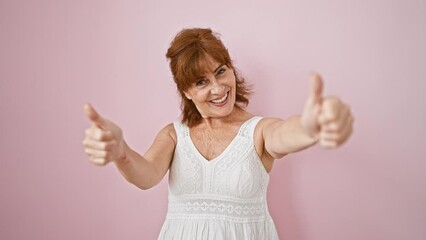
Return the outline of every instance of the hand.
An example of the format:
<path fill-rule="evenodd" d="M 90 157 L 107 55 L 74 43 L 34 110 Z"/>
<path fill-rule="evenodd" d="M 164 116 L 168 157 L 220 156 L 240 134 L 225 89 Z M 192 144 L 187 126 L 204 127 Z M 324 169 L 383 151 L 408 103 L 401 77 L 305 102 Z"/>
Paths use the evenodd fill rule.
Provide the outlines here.
<path fill-rule="evenodd" d="M 110 121 L 100 116 L 90 104 L 86 104 L 84 107 L 84 111 L 86 115 L 90 120 L 94 124 L 85 131 L 85 137 L 83 143 L 85 147 L 85 152 L 89 157 L 91 163 L 98 165 L 105 165 L 109 162 L 125 158 L 125 145 L 123 137 L 122 131 L 117 125 Z"/>
<path fill-rule="evenodd" d="M 338 97 L 322 97 L 323 83 L 321 77 L 317 74 L 313 74 L 311 78 L 311 93 L 305 105 L 304 111 L 302 115 L 302 125 L 308 134 L 310 136 L 317 139 L 320 145 L 324 147 L 334 148 L 341 145 L 348 139 L 352 132 L 353 126 L 353 117 L 348 106 L 341 101 Z"/>

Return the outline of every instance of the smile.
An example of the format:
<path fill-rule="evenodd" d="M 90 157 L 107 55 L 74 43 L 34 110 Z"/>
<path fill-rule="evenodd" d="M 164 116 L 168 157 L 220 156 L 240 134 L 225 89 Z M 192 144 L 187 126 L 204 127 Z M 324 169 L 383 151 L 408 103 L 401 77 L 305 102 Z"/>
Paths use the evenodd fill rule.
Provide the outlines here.
<path fill-rule="evenodd" d="M 227 101 L 229 93 L 228 91 L 222 98 L 209 101 L 216 105 L 221 105 L 223 104 Z"/>

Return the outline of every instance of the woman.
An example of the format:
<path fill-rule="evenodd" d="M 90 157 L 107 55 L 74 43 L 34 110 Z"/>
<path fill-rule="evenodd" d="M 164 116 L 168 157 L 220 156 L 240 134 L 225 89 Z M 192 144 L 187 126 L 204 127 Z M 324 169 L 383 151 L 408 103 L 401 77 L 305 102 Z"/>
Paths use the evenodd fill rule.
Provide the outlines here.
<path fill-rule="evenodd" d="M 169 169 L 169 205 L 165 222 L 160 233 L 159 239 L 279 239 L 276 230 L 268 211 L 266 200 L 266 191 L 274 160 L 318 143 L 325 147 L 337 147 L 346 141 L 352 132 L 353 118 L 348 107 L 337 97 L 322 97 L 322 79 L 317 75 L 312 75 L 311 92 L 301 116 L 294 116 L 286 120 L 255 116 L 245 110 L 250 91 L 245 82 L 237 73 L 226 48 L 217 36 L 209 29 L 184 29 L 174 38 L 166 55 L 170 62 L 170 67 L 178 90 L 181 95 L 182 121 L 169 124 L 158 133 L 152 145 L 143 156 L 134 151 L 128 146 L 123 138 L 121 129 L 115 124 L 99 115 L 92 106 L 87 104 L 84 109 L 87 117 L 94 123 L 87 131 L 83 144 L 91 162 L 100 166 L 113 161 L 121 173 L 129 182 L 142 189 L 148 189 L 158 184 Z"/>

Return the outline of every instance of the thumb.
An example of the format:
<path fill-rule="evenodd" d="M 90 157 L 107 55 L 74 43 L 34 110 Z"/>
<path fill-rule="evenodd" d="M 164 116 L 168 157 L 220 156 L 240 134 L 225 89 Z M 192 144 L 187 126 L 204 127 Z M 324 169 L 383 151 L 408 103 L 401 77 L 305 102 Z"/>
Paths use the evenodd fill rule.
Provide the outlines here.
<path fill-rule="evenodd" d="M 323 84 L 320 76 L 316 73 L 312 73 L 310 79 L 310 91 L 308 99 L 306 102 L 302 117 L 302 124 L 304 128 L 311 137 L 315 136 L 319 133 L 318 117 L 321 111 L 322 99 L 322 92 Z"/>
<path fill-rule="evenodd" d="M 316 73 L 312 73 L 311 75 L 310 84 L 310 103 L 313 105 L 321 104 L 323 91 L 323 82 L 320 75 Z"/>
<path fill-rule="evenodd" d="M 102 129 L 105 125 L 105 121 L 95 109 L 88 103 L 84 105 L 84 111 L 86 115 L 90 120 L 91 121 L 96 125 Z"/>

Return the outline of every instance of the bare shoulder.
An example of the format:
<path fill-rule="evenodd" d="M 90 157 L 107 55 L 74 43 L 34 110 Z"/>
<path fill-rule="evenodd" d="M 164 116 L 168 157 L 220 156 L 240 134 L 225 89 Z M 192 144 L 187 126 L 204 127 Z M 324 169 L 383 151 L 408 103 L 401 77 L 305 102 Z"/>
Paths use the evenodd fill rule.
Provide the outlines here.
<path fill-rule="evenodd" d="M 254 135 L 255 141 L 256 142 L 260 141 L 263 145 L 264 140 L 264 136 L 265 132 L 266 131 L 275 123 L 283 121 L 282 119 L 278 118 L 269 117 L 265 117 L 260 120 L 255 129 Z"/>
<path fill-rule="evenodd" d="M 170 123 L 167 125 L 162 129 L 160 131 L 157 136 L 157 137 L 162 138 L 168 138 L 172 140 L 176 146 L 177 140 L 177 136 L 174 125 L 173 123 Z"/>
<path fill-rule="evenodd" d="M 263 135 L 264 131 L 268 129 L 268 127 L 269 127 L 275 123 L 283 121 L 282 119 L 278 118 L 269 117 L 265 117 L 261 119 L 256 127 L 255 132 L 256 135 L 256 131 L 260 136 L 258 136 L 263 138 Z"/>
<path fill-rule="evenodd" d="M 258 155 L 261 159 L 264 166 L 267 172 L 270 172 L 272 169 L 274 158 L 266 151 L 265 146 L 265 131 L 269 131 L 267 130 L 272 128 L 270 127 L 275 123 L 282 121 L 283 120 L 278 118 L 264 117 L 259 122 L 256 126 L 254 133 L 254 138 L 255 148 Z"/>
<path fill-rule="evenodd" d="M 176 144 L 176 133 L 173 124 L 171 123 L 162 128 L 158 133 L 155 138 L 153 142 L 147 151 L 144 155 L 145 158 L 150 161 L 159 163 L 164 162 L 165 165 L 162 167 L 167 167 L 171 160 Z"/>
<path fill-rule="evenodd" d="M 176 146 L 176 134 L 173 124 L 168 124 L 159 131 L 154 140 L 154 141 L 148 149 L 143 156 L 151 165 L 157 173 L 157 177 L 158 182 L 160 181 L 169 168 L 173 157 L 174 150 Z"/>

